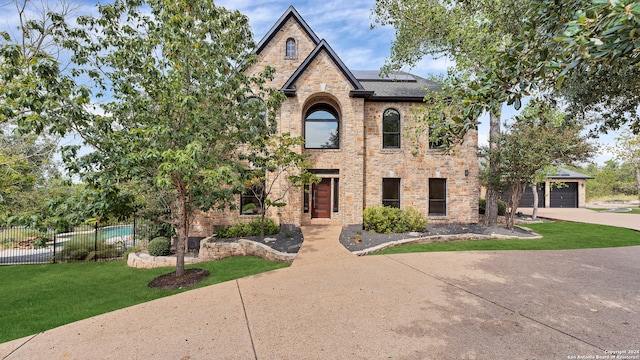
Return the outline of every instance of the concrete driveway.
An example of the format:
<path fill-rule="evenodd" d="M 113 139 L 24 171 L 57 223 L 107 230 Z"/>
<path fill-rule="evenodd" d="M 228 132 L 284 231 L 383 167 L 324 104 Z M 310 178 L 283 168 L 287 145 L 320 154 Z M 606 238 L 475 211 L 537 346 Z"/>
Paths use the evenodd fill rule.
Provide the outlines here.
<path fill-rule="evenodd" d="M 39 334 L 0 345 L 1 359 L 379 359 L 547 359 L 594 358 L 624 351 L 629 359 L 640 359 L 640 334 L 640 247 L 567 251 L 526 251 L 427 253 L 357 257 L 345 251 L 338 242 L 339 228 L 333 227 L 303 228 L 305 239 L 299 257 L 291 267 L 191 291 L 84 320 Z"/>
<path fill-rule="evenodd" d="M 539 208 L 537 214 L 539 217 L 566 221 L 580 222 L 629 228 L 635 230 L 640 231 L 640 214 L 635 214 L 608 212 L 600 212 L 591 210 L 584 208 Z M 533 208 L 518 208 L 519 211 L 526 215 L 532 215 Z"/>

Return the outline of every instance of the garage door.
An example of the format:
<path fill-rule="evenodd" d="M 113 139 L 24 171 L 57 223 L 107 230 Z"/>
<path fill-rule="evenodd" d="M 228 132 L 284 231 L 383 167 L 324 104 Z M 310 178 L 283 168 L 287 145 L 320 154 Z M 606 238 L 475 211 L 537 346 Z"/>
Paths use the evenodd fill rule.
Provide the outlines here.
<path fill-rule="evenodd" d="M 521 198 L 520 202 L 519 207 L 533 207 L 533 201 L 534 201 L 532 189 L 529 185 L 526 188 L 526 189 Z M 543 209 L 544 205 L 544 183 L 540 183 L 538 186 L 538 207 Z M 506 202 L 509 200 L 511 193 L 510 188 L 503 193 L 500 194 L 500 199 Z"/>
<path fill-rule="evenodd" d="M 532 187 L 528 185 L 525 191 L 522 196 L 519 207 L 533 207 L 534 200 Z M 538 207 L 543 209 L 544 205 L 544 182 L 537 185 L 538 191 Z"/>
<path fill-rule="evenodd" d="M 551 187 L 550 198 L 550 207 L 555 208 L 578 208 L 578 183 L 574 182 L 567 182 L 563 187 L 559 188 L 555 186 Z"/>

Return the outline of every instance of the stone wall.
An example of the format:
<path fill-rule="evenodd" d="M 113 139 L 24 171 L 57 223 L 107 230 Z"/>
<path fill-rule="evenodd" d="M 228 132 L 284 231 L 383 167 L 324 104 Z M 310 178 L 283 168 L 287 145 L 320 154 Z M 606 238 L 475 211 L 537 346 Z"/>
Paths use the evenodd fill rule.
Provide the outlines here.
<path fill-rule="evenodd" d="M 464 143 L 449 154 L 445 154 L 438 150 L 429 149 L 428 134 L 425 130 L 416 132 L 417 123 L 414 119 L 413 107 L 425 105 L 416 103 L 380 102 L 368 102 L 365 107 L 365 132 L 366 140 L 364 202 L 365 207 L 382 205 L 382 178 L 400 178 L 401 190 L 401 208 L 412 207 L 427 216 L 429 209 L 428 182 L 430 178 L 446 179 L 446 216 L 430 216 L 429 221 L 437 223 L 478 223 L 479 167 L 477 157 L 477 131 L 471 131 L 466 135 Z M 401 147 L 397 149 L 384 149 L 382 143 L 382 115 L 385 110 L 391 108 L 396 109 L 401 115 Z"/>
<path fill-rule="evenodd" d="M 267 260 L 281 262 L 292 263 L 297 254 L 285 253 L 275 250 L 261 243 L 243 239 L 239 239 L 237 243 L 215 242 L 215 238 L 208 238 L 201 241 L 200 251 L 198 257 L 202 261 L 209 261 L 222 259 L 235 256 L 256 256 Z"/>
<path fill-rule="evenodd" d="M 274 36 L 268 44 L 263 49 L 259 55 L 261 60 L 253 67 L 248 72 L 255 73 L 261 71 L 268 65 L 276 69 L 276 73 L 272 82 L 266 85 L 281 88 L 316 46 L 313 41 L 306 33 L 302 27 L 291 17 Z M 285 57 L 286 42 L 288 38 L 292 38 L 296 41 L 297 51 L 296 57 Z"/>
<path fill-rule="evenodd" d="M 152 256 L 146 253 L 138 252 L 140 253 L 129 253 L 127 260 L 127 265 L 130 267 L 148 269 L 162 267 L 175 267 L 177 259 L 175 256 Z M 185 265 L 197 263 L 201 261 L 199 258 L 185 256 Z"/>

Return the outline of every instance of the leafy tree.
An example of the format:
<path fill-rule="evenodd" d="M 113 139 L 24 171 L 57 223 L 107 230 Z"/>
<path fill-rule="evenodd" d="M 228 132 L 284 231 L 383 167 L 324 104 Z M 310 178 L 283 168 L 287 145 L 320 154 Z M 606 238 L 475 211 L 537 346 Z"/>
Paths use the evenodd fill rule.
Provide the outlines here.
<path fill-rule="evenodd" d="M 109 194 L 123 182 L 134 180 L 148 185 L 166 195 L 171 213 L 166 220 L 175 227 L 178 241 L 176 275 L 184 274 L 184 254 L 190 227 L 197 210 L 223 209 L 241 188 L 240 174 L 242 166 L 237 157 L 240 144 L 251 142 L 251 128 L 264 126 L 264 112 L 249 104 L 248 98 L 257 97 L 264 99 L 268 118 L 273 119 L 282 95 L 264 85 L 274 71 L 269 68 L 253 76 L 246 71 L 256 62 L 255 47 L 247 18 L 239 12 L 218 7 L 210 0 L 190 3 L 160 0 L 142 1 L 117 0 L 111 5 L 98 6 L 99 17 L 78 17 L 79 28 L 69 28 L 63 43 L 74 51 L 75 71 L 93 80 L 97 89 L 96 97 L 106 99 L 101 105 L 105 112 L 103 116 L 97 115 L 89 122 L 76 124 L 76 130 L 95 151 L 79 157 L 75 148 L 67 148 L 65 159 L 78 159 L 70 168 L 82 174 L 84 181 Z"/>
<path fill-rule="evenodd" d="M 19 23 L 18 35 L 13 39 L 8 32 L 0 32 L 0 124 L 8 123 L 18 127 L 20 131 L 40 133 L 47 131 L 61 135 L 70 130 L 70 124 L 83 121 L 86 113 L 85 107 L 89 102 L 88 91 L 76 85 L 72 78 L 64 74 L 56 57 L 59 50 L 53 43 L 53 36 L 61 27 L 61 23 L 74 9 L 63 1 L 58 9 L 39 9 L 40 17 L 28 18 L 29 10 L 33 10 L 28 0 L 14 0 Z"/>
<path fill-rule="evenodd" d="M 388 71 L 396 70 L 406 65 L 413 66 L 426 55 L 449 57 L 455 61 L 455 66 L 451 68 L 439 94 L 428 94 L 426 99 L 432 106 L 428 120 L 444 129 L 437 131 L 444 142 L 450 144 L 459 142 L 470 129 L 476 128 L 478 117 L 485 111 L 489 113 L 490 121 L 489 145 L 494 150 L 489 154 L 487 204 L 486 208 L 485 225 L 492 226 L 497 225 L 498 188 L 500 180 L 498 150 L 502 107 L 504 103 L 520 108 L 522 94 L 528 94 L 533 85 L 529 80 L 537 70 L 532 68 L 530 61 L 522 46 L 513 46 L 511 41 L 521 30 L 520 18 L 528 2 L 517 2 L 486 0 L 475 1 L 377 0 L 374 10 L 376 21 L 383 25 L 393 25 L 396 31 L 396 38 L 392 45 L 391 54 L 383 70 Z"/>
<path fill-rule="evenodd" d="M 0 133 L 0 217 L 5 218 L 35 207 L 33 195 L 38 189 L 46 185 L 49 178 L 56 176 L 58 171 L 53 162 L 53 154 L 57 146 L 57 139 L 33 135 L 24 135 L 14 131 L 8 131 L 8 134 Z"/>
<path fill-rule="evenodd" d="M 528 32 L 529 36 L 515 39 L 515 42 L 523 42 L 530 50 L 531 57 L 544 76 L 549 88 L 555 86 L 554 96 L 562 98 L 568 104 L 567 108 L 569 116 L 581 118 L 595 117 L 599 130 L 617 129 L 626 123 L 630 123 L 632 130 L 637 134 L 640 130 L 640 80 L 638 74 L 640 59 L 640 40 L 638 36 L 640 29 L 640 4 L 634 0 L 609 1 L 605 0 L 572 0 L 559 2 L 551 0 L 532 1 L 528 6 L 529 10 L 523 13 L 523 27 L 536 30 Z"/>
<path fill-rule="evenodd" d="M 527 185 L 536 183 L 537 179 L 542 176 L 553 166 L 562 163 L 569 163 L 584 159 L 591 155 L 594 149 L 581 135 L 582 125 L 565 121 L 563 114 L 546 104 L 535 102 L 526 107 L 523 111 L 500 137 L 501 181 L 504 188 L 509 187 L 511 191 L 511 196 L 508 200 L 507 228 L 514 228 L 514 216 Z M 488 152 L 494 151 L 492 149 L 484 149 Z"/>
<path fill-rule="evenodd" d="M 628 162 L 632 164 L 634 169 L 636 184 L 636 191 L 640 201 L 640 134 L 636 135 L 625 133 L 616 139 L 616 145 L 613 149 L 616 158 L 622 161 Z"/>
<path fill-rule="evenodd" d="M 289 132 L 281 135 L 260 136 L 261 141 L 250 145 L 246 155 L 241 156 L 249 161 L 250 167 L 249 178 L 245 183 L 245 187 L 250 190 L 259 203 L 259 213 L 261 217 L 261 237 L 264 237 L 265 216 L 271 207 L 279 208 L 286 206 L 284 200 L 289 191 L 294 187 L 300 187 L 320 180 L 317 176 L 307 171 L 311 164 L 308 160 L 310 154 L 297 153 L 294 148 L 304 144 L 304 137 L 290 137 Z M 287 181 L 283 182 L 282 177 L 286 177 Z"/>
<path fill-rule="evenodd" d="M 590 163 L 582 167 L 578 166 L 562 165 L 565 167 L 588 175 L 593 178 L 586 181 L 586 196 L 588 201 L 604 198 L 610 199 L 622 194 L 625 195 L 637 195 L 637 183 L 635 177 L 635 167 L 630 162 L 620 163 L 614 160 L 608 160 L 602 166 L 595 163 Z"/>
<path fill-rule="evenodd" d="M 560 98 L 567 104 L 569 118 L 597 121 L 600 130 L 615 129 L 627 122 L 631 122 L 634 133 L 640 131 L 640 86 L 638 67 L 639 51 L 638 32 L 640 7 L 635 0 L 608 1 L 604 0 L 573 0 L 560 2 L 553 0 L 508 2 L 498 1 L 449 1 L 377 0 L 374 12 L 377 21 L 384 25 L 392 25 L 396 30 L 396 37 L 386 69 L 391 70 L 407 65 L 415 65 L 424 55 L 447 56 L 456 62 L 443 86 L 443 92 L 426 100 L 436 105 L 433 110 L 450 116 L 443 132 L 445 142 L 459 141 L 468 130 L 474 128 L 479 115 L 486 110 L 490 116 L 490 130 L 489 143 L 494 149 L 493 153 L 499 154 L 497 140 L 500 130 L 500 108 L 504 102 L 518 108 L 522 97 L 538 93 L 552 100 Z M 495 223 L 496 188 L 499 183 L 498 158 L 489 158 L 488 214 L 484 225 L 491 225 Z M 441 114 L 436 114 L 431 120 L 442 119 Z"/>

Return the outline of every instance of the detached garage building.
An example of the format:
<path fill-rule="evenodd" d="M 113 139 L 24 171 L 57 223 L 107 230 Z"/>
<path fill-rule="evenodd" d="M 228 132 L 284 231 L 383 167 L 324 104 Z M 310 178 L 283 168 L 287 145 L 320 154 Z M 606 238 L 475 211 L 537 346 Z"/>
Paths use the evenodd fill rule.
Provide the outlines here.
<path fill-rule="evenodd" d="M 538 208 L 577 208 L 586 206 L 586 197 L 585 180 L 593 177 L 562 168 L 558 168 L 556 174 L 548 176 L 544 182 L 538 183 L 537 187 L 538 195 Z M 532 190 L 529 185 L 523 195 L 519 207 L 533 207 L 533 203 L 534 199 Z M 509 191 L 501 196 L 502 200 L 506 201 L 509 197 Z"/>

